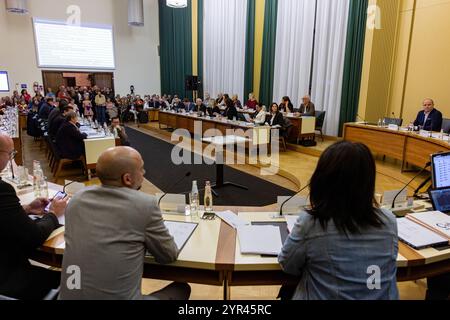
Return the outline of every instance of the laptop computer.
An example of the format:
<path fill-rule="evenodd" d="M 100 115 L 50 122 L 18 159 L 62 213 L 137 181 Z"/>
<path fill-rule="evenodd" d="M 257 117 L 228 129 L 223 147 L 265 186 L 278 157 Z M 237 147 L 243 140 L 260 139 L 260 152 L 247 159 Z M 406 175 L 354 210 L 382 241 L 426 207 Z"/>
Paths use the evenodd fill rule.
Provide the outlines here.
<path fill-rule="evenodd" d="M 435 154 L 431 156 L 432 174 L 432 190 L 429 191 L 430 200 L 431 200 L 434 210 L 439 211 L 445 213 L 450 213 L 450 152 L 446 153 L 441 153 Z"/>

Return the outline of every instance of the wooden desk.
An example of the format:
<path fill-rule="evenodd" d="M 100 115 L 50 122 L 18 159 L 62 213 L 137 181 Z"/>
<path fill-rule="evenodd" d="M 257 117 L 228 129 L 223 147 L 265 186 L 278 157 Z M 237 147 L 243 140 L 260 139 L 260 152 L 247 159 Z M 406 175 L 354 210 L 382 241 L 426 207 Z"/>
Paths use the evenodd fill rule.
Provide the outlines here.
<path fill-rule="evenodd" d="M 402 171 L 409 164 L 422 168 L 430 161 L 431 155 L 441 152 L 446 152 L 450 151 L 450 146 L 449 142 L 434 138 L 424 137 L 416 133 L 401 131 L 396 131 L 369 125 L 353 124 L 349 123 L 344 125 L 344 140 L 363 143 L 368 146 L 371 151 L 375 154 L 384 155 L 402 162 Z"/>
<path fill-rule="evenodd" d="M 164 215 L 164 220 L 177 221 L 196 222 L 200 224 L 181 252 L 176 262 L 166 266 L 156 264 L 152 258 L 146 257 L 144 268 L 144 278 L 157 279 L 171 281 L 186 281 L 192 283 L 221 286 L 224 288 L 224 299 L 228 299 L 230 293 L 229 288 L 233 286 L 278 285 L 286 283 L 296 283 L 297 279 L 282 272 L 276 258 L 263 258 L 257 255 L 241 255 L 236 231 L 221 220 L 206 221 L 196 218 L 182 216 Z M 450 272 L 450 249 L 440 251 L 434 248 L 416 250 L 400 242 L 397 263 L 397 282 L 410 281 L 443 274 Z M 64 234 L 62 229 L 56 236 L 47 241 L 33 256 L 33 260 L 55 267 L 61 267 L 64 250 Z M 215 211 L 231 210 L 237 214 L 243 219 L 252 222 L 283 222 L 283 219 L 276 220 L 271 218 L 277 206 L 273 205 L 265 208 L 247 207 L 215 207 Z M 15 189 L 23 204 L 29 204 L 34 198 L 33 187 L 22 190 Z M 63 189 L 58 185 L 49 182 L 49 193 L 52 194 Z"/>

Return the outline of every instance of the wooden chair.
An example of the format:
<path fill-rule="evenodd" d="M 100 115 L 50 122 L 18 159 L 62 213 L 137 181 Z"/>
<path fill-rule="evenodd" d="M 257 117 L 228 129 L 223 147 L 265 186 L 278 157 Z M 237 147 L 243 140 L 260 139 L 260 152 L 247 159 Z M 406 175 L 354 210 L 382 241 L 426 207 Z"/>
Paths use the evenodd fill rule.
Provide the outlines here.
<path fill-rule="evenodd" d="M 316 126 L 315 131 L 316 131 L 320 132 L 320 134 L 322 142 L 324 141 L 323 134 L 323 126 L 325 121 L 326 111 L 317 111 L 315 112 L 316 122 Z"/>

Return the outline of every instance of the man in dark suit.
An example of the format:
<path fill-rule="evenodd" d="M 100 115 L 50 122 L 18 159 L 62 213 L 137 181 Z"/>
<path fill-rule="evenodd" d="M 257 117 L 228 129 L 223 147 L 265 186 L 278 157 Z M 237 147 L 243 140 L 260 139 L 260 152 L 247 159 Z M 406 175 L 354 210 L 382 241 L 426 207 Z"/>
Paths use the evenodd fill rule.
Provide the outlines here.
<path fill-rule="evenodd" d="M 309 95 L 307 95 L 302 98 L 302 103 L 299 109 L 299 113 L 303 115 L 304 116 L 309 116 L 314 117 L 315 115 L 315 106 L 313 102 L 311 102 L 311 99 Z"/>
<path fill-rule="evenodd" d="M 66 102 L 68 101 L 62 100 L 60 103 L 59 107 L 54 109 L 49 116 L 48 123 L 48 130 L 49 136 L 54 140 L 57 134 L 57 133 L 64 122 L 65 122 L 67 113 L 71 111 L 73 111 L 73 107 Z"/>
<path fill-rule="evenodd" d="M 78 159 L 85 154 L 84 144 L 84 140 L 88 138 L 87 134 L 80 132 L 77 126 L 77 122 L 78 118 L 76 113 L 73 111 L 69 111 L 66 117 L 66 121 L 63 123 L 56 136 L 56 144 L 63 158 L 68 159 L 74 160 Z"/>
<path fill-rule="evenodd" d="M 54 108 L 54 99 L 50 97 L 51 98 L 47 98 L 45 103 L 43 103 L 41 107 L 39 109 L 39 117 L 44 120 L 46 120 L 48 119 L 50 114 Z"/>
<path fill-rule="evenodd" d="M 51 289 L 55 289 L 59 286 L 60 274 L 43 268 L 32 266 L 28 260 L 34 251 L 44 243 L 49 236 L 58 226 L 58 216 L 63 215 L 67 204 L 67 200 L 53 200 L 50 209 L 50 213 L 43 215 L 40 220 L 34 221 L 28 217 L 28 214 L 40 215 L 44 214 L 44 209 L 49 203 L 48 199 L 37 199 L 29 205 L 22 207 L 13 187 L 0 179 L 0 295 L 16 299 L 35 300 L 44 298 Z M 0 135 L 0 172 L 4 169 L 15 154 L 13 140 L 5 135 Z"/>
<path fill-rule="evenodd" d="M 427 98 L 423 102 L 423 111 L 419 112 L 413 126 L 420 126 L 424 130 L 429 131 L 440 132 L 442 127 L 443 117 L 441 112 L 435 109 L 435 105 L 432 99 Z"/>

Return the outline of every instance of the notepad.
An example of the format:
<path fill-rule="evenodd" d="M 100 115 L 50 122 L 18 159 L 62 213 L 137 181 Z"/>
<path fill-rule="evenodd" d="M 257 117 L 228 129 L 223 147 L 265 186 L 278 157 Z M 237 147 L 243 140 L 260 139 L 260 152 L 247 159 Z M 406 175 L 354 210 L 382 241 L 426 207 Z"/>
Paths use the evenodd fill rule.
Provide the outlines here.
<path fill-rule="evenodd" d="M 196 223 L 179 222 L 171 221 L 164 221 L 164 223 L 169 232 L 174 238 L 174 240 L 179 250 L 180 253 L 182 249 L 183 249 L 185 245 L 190 238 L 197 227 L 199 225 Z"/>
<path fill-rule="evenodd" d="M 397 220 L 398 228 L 398 235 L 400 240 L 405 243 L 417 250 L 423 249 L 429 247 L 443 245 L 448 244 L 448 240 L 434 232 L 423 226 L 407 218 L 401 218 Z"/>
<path fill-rule="evenodd" d="M 282 246 L 281 236 L 280 232 L 279 227 L 273 226 L 255 226 L 242 226 L 237 229 L 241 253 L 244 254 L 250 254 L 269 255 L 276 256 L 280 253 Z"/>

